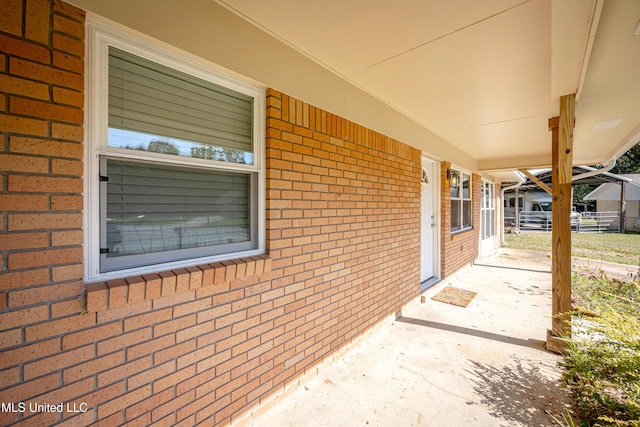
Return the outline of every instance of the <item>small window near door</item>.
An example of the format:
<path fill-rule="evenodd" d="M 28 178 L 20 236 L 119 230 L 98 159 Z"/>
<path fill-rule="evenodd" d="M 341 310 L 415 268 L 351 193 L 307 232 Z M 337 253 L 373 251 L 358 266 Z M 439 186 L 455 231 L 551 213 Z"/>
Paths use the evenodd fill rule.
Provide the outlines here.
<path fill-rule="evenodd" d="M 482 193 L 481 216 L 481 239 L 484 240 L 495 236 L 495 199 L 494 195 L 495 187 L 493 183 L 483 180 L 482 183 Z"/>
<path fill-rule="evenodd" d="M 451 170 L 450 182 L 455 183 L 455 185 L 450 186 L 451 212 L 451 232 L 463 231 L 472 227 L 472 209 L 471 186 L 471 175 L 455 170 Z"/>

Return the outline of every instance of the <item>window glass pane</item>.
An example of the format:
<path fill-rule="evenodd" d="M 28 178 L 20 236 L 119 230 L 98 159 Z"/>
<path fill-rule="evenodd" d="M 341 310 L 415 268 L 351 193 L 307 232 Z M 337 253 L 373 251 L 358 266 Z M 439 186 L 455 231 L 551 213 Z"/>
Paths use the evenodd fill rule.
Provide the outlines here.
<path fill-rule="evenodd" d="M 452 231 L 461 229 L 461 200 L 451 200 L 451 227 Z"/>
<path fill-rule="evenodd" d="M 114 147 L 238 163 L 253 164 L 253 98 L 249 96 L 178 71 L 117 49 L 109 47 L 109 96 L 108 145 Z"/>
<path fill-rule="evenodd" d="M 485 208 L 489 208 L 490 206 L 490 194 L 489 183 L 487 182 L 483 182 L 482 185 L 483 191 L 482 195 L 483 193 L 482 207 Z"/>
<path fill-rule="evenodd" d="M 481 213 L 481 240 L 483 240 L 487 238 L 487 217 L 488 211 L 484 210 Z"/>
<path fill-rule="evenodd" d="M 490 208 L 494 208 L 495 203 L 494 188 L 494 184 L 490 183 L 488 183 L 489 192 L 488 197 L 489 195 L 489 206 Z"/>
<path fill-rule="evenodd" d="M 462 174 L 462 198 L 467 199 L 471 198 L 470 193 L 470 176 L 467 174 Z"/>
<path fill-rule="evenodd" d="M 472 216 L 471 201 L 467 200 L 463 200 L 463 227 L 469 227 L 472 225 L 471 220 Z"/>
<path fill-rule="evenodd" d="M 481 209 L 485 209 L 487 207 L 486 202 L 487 199 L 486 194 L 487 189 L 486 188 L 486 184 L 483 180 L 481 187 Z"/>
<path fill-rule="evenodd" d="M 489 218 L 488 223 L 489 235 L 486 237 L 493 237 L 495 234 L 495 210 L 491 210 L 490 212 L 489 210 Z"/>
<path fill-rule="evenodd" d="M 495 233 L 495 188 L 494 184 L 488 181 L 482 180 L 482 195 L 481 218 L 481 239 L 487 239 L 493 237 Z M 514 199 L 505 199 L 504 202 L 505 208 L 510 206 L 513 207 L 514 203 Z"/>
<path fill-rule="evenodd" d="M 225 249 L 225 245 L 251 241 L 250 223 L 251 175 L 234 172 L 228 172 L 107 159 L 106 206 L 105 243 L 108 250 L 106 259 L 145 254 L 152 254 L 196 248 L 221 248 L 217 250 L 208 250 L 207 254 L 213 254 Z M 175 253 L 174 258 L 181 258 Z"/>
<path fill-rule="evenodd" d="M 128 130 L 108 128 L 108 145 L 113 147 L 175 155 L 187 157 L 221 161 L 242 164 L 254 164 L 254 159 L 253 153 L 240 150 L 182 140 L 150 133 L 137 132 Z"/>
<path fill-rule="evenodd" d="M 547 212 L 551 212 L 552 210 L 552 202 L 540 202 L 541 211 L 542 210 Z"/>
<path fill-rule="evenodd" d="M 485 210 L 482 215 L 482 239 L 486 239 L 494 236 L 494 228 L 495 210 Z"/>

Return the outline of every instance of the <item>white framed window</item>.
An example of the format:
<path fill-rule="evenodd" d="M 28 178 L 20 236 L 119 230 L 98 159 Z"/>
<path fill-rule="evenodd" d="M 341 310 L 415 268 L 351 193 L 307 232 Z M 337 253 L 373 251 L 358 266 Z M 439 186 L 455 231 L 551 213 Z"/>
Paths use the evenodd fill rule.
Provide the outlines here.
<path fill-rule="evenodd" d="M 155 44 L 147 38 L 115 30 L 99 22 L 90 21 L 87 47 L 88 81 L 85 216 L 85 271 L 87 281 L 100 280 L 260 254 L 264 252 L 264 90 L 227 77 L 186 54 Z"/>
<path fill-rule="evenodd" d="M 472 228 L 472 208 L 471 175 L 462 171 L 451 169 L 449 178 L 450 186 L 451 220 L 451 232 L 457 232 Z"/>
<path fill-rule="evenodd" d="M 483 179 L 482 182 L 482 192 L 481 215 L 481 241 L 495 236 L 495 185 L 492 183 Z"/>

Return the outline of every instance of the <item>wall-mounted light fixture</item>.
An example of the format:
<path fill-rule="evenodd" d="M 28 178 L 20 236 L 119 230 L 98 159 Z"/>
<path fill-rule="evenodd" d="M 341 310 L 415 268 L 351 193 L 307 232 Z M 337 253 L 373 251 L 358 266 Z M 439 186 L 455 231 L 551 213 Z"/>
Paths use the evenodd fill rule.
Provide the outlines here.
<path fill-rule="evenodd" d="M 449 169 L 447 171 L 447 179 L 449 183 L 450 188 L 453 188 L 458 187 L 459 183 L 460 175 L 456 172 Z"/>

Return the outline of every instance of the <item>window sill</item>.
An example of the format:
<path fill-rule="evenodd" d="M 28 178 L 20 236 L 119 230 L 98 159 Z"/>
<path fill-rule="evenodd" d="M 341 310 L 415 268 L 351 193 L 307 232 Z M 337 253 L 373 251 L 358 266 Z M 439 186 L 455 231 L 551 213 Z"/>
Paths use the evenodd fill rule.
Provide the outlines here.
<path fill-rule="evenodd" d="M 152 300 L 201 288 L 218 285 L 237 279 L 256 276 L 271 271 L 271 258 L 266 255 L 256 256 L 207 264 L 157 273 L 105 281 L 86 285 L 87 312 L 99 312 Z"/>
<path fill-rule="evenodd" d="M 472 227 L 468 227 L 459 230 L 451 231 L 451 234 L 452 238 L 457 235 L 459 235 L 475 229 Z"/>

